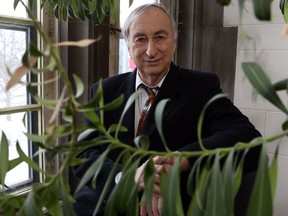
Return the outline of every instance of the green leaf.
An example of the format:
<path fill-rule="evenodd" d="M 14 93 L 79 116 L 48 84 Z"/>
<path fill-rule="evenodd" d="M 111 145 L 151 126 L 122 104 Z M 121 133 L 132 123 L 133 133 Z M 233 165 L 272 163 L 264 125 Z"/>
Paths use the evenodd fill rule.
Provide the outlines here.
<path fill-rule="evenodd" d="M 197 163 L 196 172 L 196 176 L 195 191 L 193 195 L 192 194 L 192 199 L 190 203 L 188 211 L 188 215 L 198 215 L 200 216 L 204 214 L 204 213 L 207 197 L 208 184 L 210 176 L 210 160 L 207 160 L 205 165 L 202 169 L 201 165 L 202 163 L 202 158 L 199 158 L 196 163 Z M 194 185 L 193 178 L 193 174 L 191 169 L 191 173 L 189 175 L 189 181 L 190 185 Z M 188 189 L 193 187 L 188 185 Z M 200 176 L 199 174 L 200 170 L 201 172 Z M 193 170 L 194 168 L 196 166 L 193 166 Z"/>
<path fill-rule="evenodd" d="M 288 1 L 286 0 L 285 1 L 284 5 L 284 9 L 283 13 L 285 22 L 288 23 Z"/>
<path fill-rule="evenodd" d="M 207 109 L 210 105 L 211 104 L 215 101 L 221 98 L 227 97 L 224 95 L 226 94 L 218 94 L 214 96 L 213 96 L 205 105 L 202 110 L 199 117 L 197 127 L 197 135 L 200 147 L 201 147 L 201 150 L 205 151 L 206 149 L 203 144 L 202 137 L 202 132 L 204 119 L 205 113 Z"/>
<path fill-rule="evenodd" d="M 148 151 L 147 150 L 149 149 L 150 143 L 149 137 L 146 135 L 142 135 L 137 137 L 134 139 L 134 142 L 137 148 L 140 149 Z"/>
<path fill-rule="evenodd" d="M 20 158 L 22 159 L 20 160 L 22 160 L 28 164 L 28 166 L 32 168 L 40 173 L 42 173 L 42 170 L 37 163 L 36 163 L 31 159 L 27 156 L 26 155 L 22 150 L 18 142 L 16 144 L 16 148 Z"/>
<path fill-rule="evenodd" d="M 229 153 L 225 161 L 225 163 L 223 169 L 223 184 L 225 188 L 225 192 L 224 195 L 226 214 L 229 215 L 233 215 L 234 209 L 234 175 L 233 164 L 234 154 L 234 147 Z"/>
<path fill-rule="evenodd" d="M 286 108 L 275 91 L 271 83 L 271 82 L 261 67 L 257 63 L 253 62 L 245 62 L 247 63 L 242 63 L 242 67 L 244 71 L 244 72 L 254 88 L 256 89 L 256 91 L 273 104 L 285 113 L 288 114 L 288 112 Z"/>
<path fill-rule="evenodd" d="M 112 124 L 108 129 L 107 133 L 111 134 L 112 133 L 116 132 L 118 130 L 120 132 L 127 132 L 128 130 L 126 127 L 122 126 L 120 126 L 120 129 L 118 124 Z"/>
<path fill-rule="evenodd" d="M 61 199 L 59 192 L 61 190 L 61 186 L 55 181 L 52 185 L 49 181 L 50 179 L 48 178 L 46 179 L 47 183 L 39 184 L 37 184 L 34 188 L 33 192 L 35 196 L 39 200 L 40 200 L 42 205 L 47 209 L 47 211 L 46 215 L 48 215 L 48 213 L 52 216 L 57 215 L 62 216 L 63 214 L 62 206 L 59 201 L 59 199 Z"/>
<path fill-rule="evenodd" d="M 37 57 L 41 57 L 45 55 L 39 50 L 38 49 L 37 45 L 33 44 L 35 43 L 30 43 L 29 48 L 29 49 L 31 55 Z"/>
<path fill-rule="evenodd" d="M 39 216 L 44 215 L 43 212 L 40 207 L 36 201 L 32 190 L 28 195 L 25 201 L 24 206 L 25 215 L 35 215 Z"/>
<path fill-rule="evenodd" d="M 73 74 L 74 82 L 75 82 L 76 90 L 75 98 L 76 98 L 80 97 L 83 93 L 85 89 L 84 85 L 81 79 L 75 74 Z"/>
<path fill-rule="evenodd" d="M 115 135 L 116 139 L 118 137 L 118 133 L 123 121 L 125 115 L 128 110 L 134 102 L 136 99 L 137 98 L 138 98 L 140 93 L 139 91 L 135 91 L 128 99 L 126 103 L 120 118 L 118 124 L 119 130 L 118 128 Z"/>
<path fill-rule="evenodd" d="M 180 167 L 180 163 L 181 159 L 182 158 L 178 157 L 172 168 L 170 173 L 164 178 L 162 178 L 163 172 L 161 175 L 160 190 L 163 197 L 163 204 L 164 202 L 163 211 L 164 215 L 171 216 L 180 215 L 178 216 L 184 215 L 181 198 L 180 189 L 180 171 L 179 173 Z"/>
<path fill-rule="evenodd" d="M 41 135 L 28 133 L 24 133 L 27 137 L 28 139 L 34 142 L 38 142 L 40 143 L 45 142 L 48 137 L 48 135 Z"/>
<path fill-rule="evenodd" d="M 86 171 L 78 185 L 76 190 L 75 193 L 77 193 L 92 179 L 93 175 L 95 180 L 96 179 L 100 172 L 110 150 L 109 146 L 100 156 Z M 96 187 L 95 183 L 94 186 L 95 187 Z"/>
<path fill-rule="evenodd" d="M 113 110 L 117 108 L 122 104 L 124 99 L 124 95 L 122 95 L 120 96 L 111 102 L 104 105 L 104 107 L 102 109 L 106 111 L 108 111 Z"/>
<path fill-rule="evenodd" d="M 216 0 L 218 4 L 222 5 L 223 6 L 228 6 L 230 4 L 231 0 Z"/>
<path fill-rule="evenodd" d="M 14 0 L 14 4 L 13 7 L 15 11 L 17 7 L 20 0 Z"/>
<path fill-rule="evenodd" d="M 135 204 L 135 198 L 138 199 L 137 196 L 138 193 L 137 188 L 138 188 L 136 183 L 135 182 L 135 172 L 138 167 L 138 166 L 140 159 L 136 160 L 132 165 L 122 172 L 122 176 L 119 182 L 114 188 L 107 204 L 107 206 L 105 210 L 105 215 L 116 215 L 123 214 L 129 208 L 131 204 Z"/>
<path fill-rule="evenodd" d="M 84 113 L 86 118 L 93 124 L 95 125 L 98 130 L 104 133 L 106 132 L 106 130 L 99 117 L 95 111 L 88 111 Z"/>
<path fill-rule="evenodd" d="M 48 108 L 53 109 L 54 109 L 58 101 L 56 100 L 52 100 L 44 99 L 40 97 L 37 95 L 35 95 L 34 98 L 37 102 L 40 102 L 38 103 L 44 106 L 44 107 L 50 109 Z"/>
<path fill-rule="evenodd" d="M 8 162 L 8 169 L 9 171 L 13 169 L 21 163 L 23 162 L 21 158 L 19 157 L 14 159 L 13 159 Z"/>
<path fill-rule="evenodd" d="M 79 134 L 77 140 L 78 142 L 82 140 L 86 140 L 91 134 L 97 131 L 97 130 L 93 128 L 89 128 L 85 130 Z"/>
<path fill-rule="evenodd" d="M 210 183 L 207 195 L 207 204 L 205 207 L 205 211 L 207 215 L 212 216 L 223 216 L 227 215 L 226 210 L 227 209 L 222 207 L 225 206 L 225 202 L 224 193 L 226 192 L 221 176 L 219 152 L 218 152 L 213 162 L 211 173 L 211 176 Z"/>
<path fill-rule="evenodd" d="M 266 148 L 262 147 L 258 169 L 254 186 L 250 200 L 248 208 L 247 216 L 271 216 L 273 213 L 273 208 L 272 204 L 273 204 L 272 200 L 271 187 L 269 172 L 268 167 L 268 160 L 266 152 Z"/>
<path fill-rule="evenodd" d="M 274 91 L 285 90 L 288 92 L 288 79 L 284 79 L 284 80 L 279 81 L 273 84 L 273 88 L 276 90 Z"/>
<path fill-rule="evenodd" d="M 288 120 L 286 120 L 282 125 L 282 130 L 284 131 L 288 129 Z"/>
<path fill-rule="evenodd" d="M 77 215 L 74 212 L 72 205 L 71 196 L 69 191 L 69 187 L 62 176 L 59 177 L 60 185 L 60 191 L 62 200 L 64 204 L 63 207 L 64 215 L 75 216 Z"/>
<path fill-rule="evenodd" d="M 276 191 L 277 183 L 278 165 L 278 157 L 279 149 L 279 145 L 278 145 L 275 153 L 273 158 L 271 162 L 271 164 L 269 168 L 269 172 L 271 187 L 272 200 L 274 200 L 275 195 Z"/>
<path fill-rule="evenodd" d="M 101 207 L 104 200 L 108 196 L 106 196 L 109 191 L 110 194 L 110 189 L 112 181 L 114 181 L 116 170 L 119 166 L 119 162 L 123 154 L 124 155 L 125 155 L 125 151 L 122 151 L 113 165 L 113 166 L 111 170 L 107 180 L 103 189 L 101 195 L 95 208 L 93 214 L 93 216 L 97 216 L 96 215 Z M 113 193 L 108 195 L 110 195 L 108 202 L 109 204 L 109 201 L 111 198 L 113 203 Z M 114 214 L 108 214 L 109 216 Z M 107 207 L 105 211 L 106 213 L 107 209 Z M 109 213 L 109 210 L 108 211 Z"/>
<path fill-rule="evenodd" d="M 243 165 L 246 153 L 246 150 L 242 157 L 239 163 L 238 164 L 238 168 L 237 166 L 236 171 L 234 175 L 234 186 L 233 193 L 234 191 L 234 196 L 236 196 L 238 192 L 242 182 L 243 170 Z"/>
<path fill-rule="evenodd" d="M 156 172 L 153 160 L 151 158 L 147 163 L 144 170 L 144 181 L 145 187 L 143 195 L 143 201 L 147 204 L 147 208 L 150 209 L 153 207 L 151 206 L 152 200 L 152 196 L 154 191 L 155 177 Z"/>
<path fill-rule="evenodd" d="M 1 137 L 0 154 L 0 163 L 1 171 L 0 169 L 1 175 L 1 180 L 0 184 L 3 185 L 5 185 L 5 180 L 6 174 L 8 170 L 8 162 L 9 156 L 8 141 L 6 135 L 3 131 Z"/>
<path fill-rule="evenodd" d="M 265 20 L 270 21 L 271 19 L 271 0 L 253 0 L 254 6 L 254 13 L 256 17 L 260 20 Z"/>
<path fill-rule="evenodd" d="M 47 138 L 46 142 L 48 143 L 52 142 L 56 139 L 60 137 L 63 137 L 69 135 L 73 132 L 73 128 L 72 125 L 68 124 L 66 125 L 60 125 L 54 128 L 53 133 L 51 135 L 47 136 Z"/>
<path fill-rule="evenodd" d="M 161 100 L 157 105 L 155 113 L 155 123 L 160 136 L 163 144 L 164 144 L 165 149 L 167 152 L 171 152 L 170 151 L 165 140 L 165 138 L 163 132 L 162 122 L 163 118 L 164 109 L 167 103 L 168 101 L 169 103 L 169 99 L 163 99 L 165 100 Z"/>
<path fill-rule="evenodd" d="M 246 0 L 238 0 L 239 7 L 239 11 L 240 23 L 242 23 L 243 12 L 244 8 L 244 4 Z"/>
<path fill-rule="evenodd" d="M 23 55 L 22 58 L 22 64 L 27 67 L 29 68 L 30 67 L 29 62 L 29 53 L 28 48 Z"/>

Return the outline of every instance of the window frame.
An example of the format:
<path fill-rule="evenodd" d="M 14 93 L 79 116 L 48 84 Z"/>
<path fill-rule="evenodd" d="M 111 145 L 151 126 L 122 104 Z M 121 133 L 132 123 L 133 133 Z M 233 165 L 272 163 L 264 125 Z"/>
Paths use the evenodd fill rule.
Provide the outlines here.
<path fill-rule="evenodd" d="M 12 115 L 18 113 L 26 113 L 27 131 L 31 133 L 41 134 L 43 130 L 42 123 L 43 125 L 42 116 L 43 116 L 42 109 L 42 105 L 35 103 L 27 91 L 26 96 L 27 104 L 23 105 L 0 108 L 0 115 Z M 0 14 L 0 29 L 16 30 L 20 30 L 26 32 L 26 49 L 30 42 L 36 43 L 40 49 L 42 41 L 39 36 L 32 20 L 28 18 L 22 17 L 12 17 Z M 44 177 L 43 174 L 39 173 L 35 171 L 29 167 L 29 179 L 20 183 L 13 185 L 13 188 L 9 188 L 4 192 L 9 193 L 25 193 L 30 191 L 31 185 L 34 183 L 42 181 Z M 31 157 L 39 150 L 36 144 L 27 138 L 29 157 Z M 42 20 L 40 6 L 35 0 L 33 7 L 33 13 L 41 24 Z M 42 79 L 42 76 L 28 73 L 26 77 L 27 81 L 35 81 L 39 83 Z M 33 157 L 33 160 L 40 164 L 42 166 L 44 166 L 44 158 L 42 154 L 38 154 L 38 156 Z M 39 84 L 35 90 L 41 95 L 43 90 Z M 38 61 L 36 68 L 42 66 L 42 60 Z"/>

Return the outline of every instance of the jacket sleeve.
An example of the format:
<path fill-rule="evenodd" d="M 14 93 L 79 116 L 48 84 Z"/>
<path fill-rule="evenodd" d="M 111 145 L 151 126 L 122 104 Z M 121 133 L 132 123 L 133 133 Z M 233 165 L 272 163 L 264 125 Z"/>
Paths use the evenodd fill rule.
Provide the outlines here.
<path fill-rule="evenodd" d="M 88 160 L 80 165 L 73 167 L 73 172 L 75 176 L 79 179 L 81 179 L 89 168 L 102 154 L 105 150 L 106 149 L 102 146 L 104 145 L 96 145 L 94 146 L 89 148 L 83 152 L 79 154 L 79 158 L 85 159 Z M 95 189 L 97 193 L 101 194 L 102 191 L 105 185 L 113 167 L 115 163 L 115 161 L 111 159 L 108 155 L 104 162 L 99 174 L 96 180 L 96 189 Z M 86 136 L 83 141 L 85 140 L 93 142 L 93 140 L 97 139 L 100 135 L 99 131 L 95 131 Z M 91 98 L 93 97 L 97 89 L 98 85 L 99 84 L 94 84 L 91 88 Z M 114 174 L 116 177 L 116 174 L 122 170 L 122 166 L 119 164 L 117 164 L 116 170 Z M 113 182 L 112 180 L 110 191 L 111 191 L 115 184 L 114 180 Z M 91 188 L 91 180 L 90 180 L 87 186 Z M 91 124 L 87 119 L 86 121 L 87 125 Z"/>
<path fill-rule="evenodd" d="M 234 145 L 238 142 L 249 142 L 255 138 L 262 136 L 259 132 L 252 124 L 246 116 L 226 97 L 221 98 L 216 100 L 209 105 L 205 113 L 203 122 L 202 129 L 201 139 L 205 148 L 208 149 L 212 149 L 226 147 L 230 147 Z M 255 170 L 257 166 L 261 148 L 261 146 L 251 148 L 245 157 L 245 162 L 244 167 L 245 171 Z M 216 75 L 212 75 L 212 82 L 210 78 L 209 85 L 210 89 L 205 94 L 203 97 L 206 104 L 213 96 L 223 92 L 221 91 L 218 77 Z M 197 141 L 184 146 L 179 151 L 200 151 L 201 149 L 200 145 L 198 141 Z M 196 158 L 191 158 L 190 160 L 191 164 L 195 162 Z"/>

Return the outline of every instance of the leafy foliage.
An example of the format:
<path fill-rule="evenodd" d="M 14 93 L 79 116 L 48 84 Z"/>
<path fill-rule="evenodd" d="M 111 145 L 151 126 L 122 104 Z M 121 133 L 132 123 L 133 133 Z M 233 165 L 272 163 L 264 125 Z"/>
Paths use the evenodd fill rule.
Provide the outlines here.
<path fill-rule="evenodd" d="M 108 145 L 107 150 L 93 163 L 80 182 L 76 191 L 80 191 L 88 181 L 92 180 L 92 186 L 97 187 L 95 181 L 109 152 L 116 149 L 121 149 L 121 153 L 116 162 L 123 161 L 124 167 L 123 176 L 111 194 L 106 211 L 106 215 L 115 215 L 129 209 L 128 214 L 133 216 L 138 214 L 138 207 L 141 202 L 151 200 L 155 169 L 151 162 L 152 158 L 157 155 L 168 157 L 175 156 L 179 158 L 174 165 L 170 174 L 165 174 L 161 177 L 160 188 L 164 201 L 164 215 L 184 215 L 180 193 L 179 168 L 180 158 L 198 157 L 189 175 L 189 183 L 186 188 L 192 198 L 189 207 L 188 215 L 233 215 L 234 200 L 242 180 L 244 154 L 238 154 L 253 147 L 281 138 L 288 134 L 287 126 L 283 125 L 283 133 L 267 138 L 260 138 L 247 143 L 238 143 L 233 147 L 209 150 L 202 145 L 202 150 L 195 152 L 171 152 L 166 146 L 166 152 L 159 152 L 149 151 L 149 139 L 144 136 L 136 138 L 137 148 L 133 148 L 118 140 L 118 133 L 127 129 L 122 126 L 123 116 L 138 96 L 138 91 L 130 97 L 123 111 L 122 117 L 117 125 L 105 128 L 103 122 L 103 111 L 114 109 L 120 106 L 123 101 L 123 95 L 108 104 L 103 104 L 103 90 L 100 84 L 94 98 L 84 104 L 79 104 L 77 99 L 83 92 L 83 83 L 75 74 L 72 81 L 69 80 L 60 59 L 57 47 L 62 46 L 74 46 L 85 47 L 96 41 L 86 40 L 75 42 L 65 42 L 53 45 L 46 37 L 37 21 L 33 19 L 34 23 L 47 46 L 44 50 L 39 50 L 35 45 L 31 44 L 22 59 L 23 65 L 15 71 L 7 85 L 7 89 L 11 88 L 28 72 L 39 74 L 57 71 L 57 76 L 50 80 L 45 80 L 42 85 L 51 82 L 63 81 L 64 85 L 59 100 L 47 100 L 39 95 L 32 94 L 35 100 L 46 108 L 54 110 L 45 134 L 41 135 L 33 134 L 27 134 L 28 138 L 39 143 L 40 153 L 45 152 L 47 159 L 47 166 L 57 154 L 63 155 L 63 161 L 57 173 L 51 174 L 24 154 L 19 145 L 17 147 L 19 157 L 12 160 L 8 159 L 9 152 L 6 135 L 2 134 L 0 149 L 0 182 L 1 186 L 0 201 L 0 209 L 7 215 L 44 215 L 43 208 L 51 215 L 75 215 L 72 206 L 74 200 L 68 183 L 63 176 L 65 169 L 85 162 L 85 160 L 76 158 L 79 153 L 90 147 L 98 145 Z M 247 215 L 271 215 L 273 211 L 272 205 L 276 182 L 277 172 L 277 153 L 270 168 L 263 147 L 254 190 L 251 199 Z M 80 19 L 94 19 L 101 22 L 110 9 L 117 16 L 118 0 L 111 1 L 105 0 L 71 0 L 67 1 L 53 0 L 42 0 L 41 5 L 49 4 L 50 11 L 55 13 L 54 8 L 60 18 L 65 20 L 72 15 Z M 283 90 L 288 91 L 288 79 L 272 84 L 260 66 L 253 62 L 243 63 L 243 68 L 248 78 L 259 93 L 283 112 L 288 115 L 287 108 L 278 96 L 276 91 Z M 12 195 L 5 192 L 5 174 L 22 162 L 26 163 L 37 172 L 43 172 L 45 176 L 45 181 L 33 185 L 29 194 Z M 138 201 L 137 188 L 134 178 L 135 172 L 142 157 L 146 157 L 150 159 L 144 173 L 145 189 L 142 199 Z M 271 0 L 253 0 L 255 15 L 260 19 L 270 19 L 270 8 Z M 164 144 L 165 140 L 162 130 L 162 114 L 167 101 L 162 101 L 157 108 L 155 118 L 157 127 Z M 93 123 L 93 127 L 77 126 L 73 115 L 78 112 L 82 113 Z M 104 200 L 115 174 L 116 165 L 114 165 L 99 200 Z M 47 57 L 51 61 L 44 67 L 36 70 L 33 66 L 41 57 Z M 71 137 L 67 142 L 55 147 L 52 143 L 63 136 Z M 201 141 L 201 135 L 202 123 L 205 113 L 204 109 L 199 120 L 198 129 L 199 140 Z M 90 132 L 100 131 L 102 135 L 92 140 L 86 140 Z M 287 12 L 287 1 L 281 1 L 280 6 L 285 18 Z M 65 121 L 65 125 L 59 125 L 56 121 L 56 116 L 61 116 Z M 208 102 L 207 106 L 224 95 L 218 95 Z M 217 0 L 221 5 L 229 5 L 231 1 Z M 244 0 L 239 0 L 240 14 L 243 9 Z M 22 0 L 14 0 L 14 8 L 20 3 L 24 5 Z M 32 18 L 31 8 L 25 6 L 28 12 Z M 94 215 L 99 209 L 99 203 L 95 208 Z M 241 157 L 238 162 L 232 159 L 236 157 Z M 26 83 L 27 87 L 38 83 Z M 219 161 L 225 158 L 223 167 Z M 71 87 L 73 82 L 76 87 L 76 91 Z M 30 6 L 33 1 L 29 0 Z M 98 114 L 94 113 L 97 108 Z M 134 2 L 130 0 L 130 5 Z M 76 139 L 80 133 L 80 138 Z"/>

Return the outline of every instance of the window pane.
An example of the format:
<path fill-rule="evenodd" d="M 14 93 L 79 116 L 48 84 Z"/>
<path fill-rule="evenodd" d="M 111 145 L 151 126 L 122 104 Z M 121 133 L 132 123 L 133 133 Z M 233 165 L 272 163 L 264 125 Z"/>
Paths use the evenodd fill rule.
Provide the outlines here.
<path fill-rule="evenodd" d="M 129 54 L 126 43 L 124 39 L 120 38 L 119 45 L 119 73 L 123 73 L 125 72 L 132 71 L 135 67 L 135 66 Z M 160 2 L 157 0 L 145 0 L 147 1 L 139 0 L 134 0 L 130 8 L 129 5 L 129 1 L 125 0 L 120 0 L 120 28 L 122 28 L 125 21 L 130 12 L 137 7 L 144 4 L 149 3 Z"/>
<path fill-rule="evenodd" d="M 0 24 L 0 108 L 5 108 L 14 106 L 25 105 L 27 104 L 27 96 L 26 87 L 23 85 L 17 85 L 8 91 L 5 91 L 6 85 L 10 77 L 7 73 L 6 68 L 8 67 L 12 73 L 21 63 L 22 56 L 26 50 L 27 38 L 27 29 L 11 29 L 2 29 Z M 26 76 L 22 77 L 22 81 L 26 81 Z"/>
<path fill-rule="evenodd" d="M 0 11 L 0 15 L 11 16 L 16 17 L 27 18 L 28 16 L 26 11 L 22 4 L 21 5 L 20 1 L 15 11 L 13 6 L 14 4 L 14 0 L 0 0 L 0 6 L 1 4 Z M 23 2 L 27 5 L 28 0 L 27 0 Z"/>
<path fill-rule="evenodd" d="M 18 140 L 18 142 L 21 148 L 26 155 L 31 155 L 31 149 L 27 138 L 24 133 L 28 131 L 23 124 L 22 120 L 24 116 L 24 113 L 19 113 L 15 114 L 5 115 L 0 115 L 0 130 L 3 131 L 7 137 L 8 141 L 9 149 L 9 160 L 19 157 L 16 148 L 16 144 Z M 31 172 L 26 163 L 21 163 L 20 165 L 8 172 L 5 181 L 6 185 L 12 189 L 18 185 L 29 182 L 32 177 Z M 27 126 L 27 120 L 25 124 Z M 0 137 L 2 135 L 1 131 Z"/>

